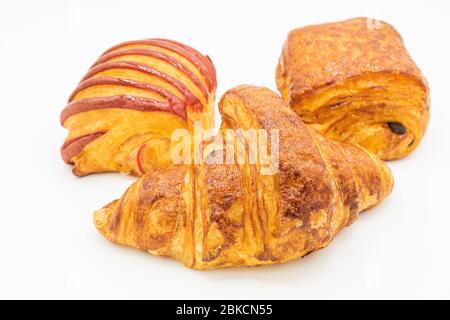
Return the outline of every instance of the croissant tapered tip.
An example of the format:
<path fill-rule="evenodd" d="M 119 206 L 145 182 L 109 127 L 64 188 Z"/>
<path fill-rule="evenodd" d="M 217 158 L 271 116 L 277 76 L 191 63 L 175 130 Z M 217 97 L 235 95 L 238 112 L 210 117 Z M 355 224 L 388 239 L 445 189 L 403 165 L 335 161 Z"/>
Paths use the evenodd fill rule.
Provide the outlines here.
<path fill-rule="evenodd" d="M 94 212 L 94 223 L 97 229 L 98 229 L 105 237 L 107 232 L 106 231 L 109 225 L 110 221 L 110 217 L 113 211 L 112 208 L 114 206 L 112 206 L 114 202 L 113 202 L 98 210 Z"/>
<path fill-rule="evenodd" d="M 101 231 L 104 229 L 107 224 L 108 220 L 109 212 L 108 208 L 103 208 L 94 212 L 94 221 L 96 228 L 100 230 Z"/>

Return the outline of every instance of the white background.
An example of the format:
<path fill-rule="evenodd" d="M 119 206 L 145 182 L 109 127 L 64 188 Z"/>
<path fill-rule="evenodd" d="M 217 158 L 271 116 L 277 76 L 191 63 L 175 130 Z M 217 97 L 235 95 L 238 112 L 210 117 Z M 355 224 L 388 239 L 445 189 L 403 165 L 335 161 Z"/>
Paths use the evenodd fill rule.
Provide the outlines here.
<path fill-rule="evenodd" d="M 449 182 L 450 65 L 449 34 L 450 29 L 448 1 L 275 1 L 271 2 L 217 1 L 85 1 L 2 1 L 0 5 L 0 153 L 0 195 L 0 298 L 226 298 L 268 298 L 450 298 Z M 117 174 L 104 174 L 78 178 L 72 175 L 71 168 L 62 162 L 58 151 L 67 133 L 59 124 L 59 115 L 69 95 L 88 68 L 105 49 L 122 41 L 153 37 L 168 37 L 184 42 L 211 56 L 218 71 L 218 97 L 232 86 L 247 83 L 266 86 L 275 90 L 274 71 L 285 36 L 290 29 L 304 25 L 346 19 L 356 16 L 368 16 L 389 21 L 400 31 L 412 56 L 428 79 L 432 92 L 432 115 L 428 131 L 417 151 L 404 160 L 389 163 L 395 177 L 395 190 L 384 203 L 368 212 L 349 228 L 342 231 L 328 248 L 284 265 L 199 272 L 188 269 L 178 262 L 115 245 L 103 239 L 92 224 L 92 212 L 121 195 L 134 178 Z"/>

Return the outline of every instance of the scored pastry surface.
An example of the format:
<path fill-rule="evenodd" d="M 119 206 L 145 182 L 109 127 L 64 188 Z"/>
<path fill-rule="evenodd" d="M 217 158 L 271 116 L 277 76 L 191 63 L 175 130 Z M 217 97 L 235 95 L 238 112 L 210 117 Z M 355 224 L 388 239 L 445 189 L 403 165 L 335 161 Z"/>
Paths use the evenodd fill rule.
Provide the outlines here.
<path fill-rule="evenodd" d="M 69 98 L 69 102 L 61 114 L 61 124 L 70 131 L 61 149 L 61 153 L 64 161 L 74 165 L 74 174 L 81 175 L 97 172 L 115 171 L 140 175 L 153 168 L 170 164 L 171 135 L 174 130 L 180 128 L 192 129 L 195 121 L 201 121 L 203 128 L 208 129 L 214 126 L 214 104 L 216 85 L 216 75 L 214 67 L 210 59 L 192 48 L 176 41 L 164 39 L 147 39 L 127 42 L 115 46 L 106 51 L 90 69 Z"/>

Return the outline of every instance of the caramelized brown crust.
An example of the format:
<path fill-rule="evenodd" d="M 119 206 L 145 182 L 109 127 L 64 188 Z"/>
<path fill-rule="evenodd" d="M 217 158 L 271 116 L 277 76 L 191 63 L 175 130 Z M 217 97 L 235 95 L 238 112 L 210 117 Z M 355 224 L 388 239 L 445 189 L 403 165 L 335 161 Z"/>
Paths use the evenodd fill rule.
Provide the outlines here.
<path fill-rule="evenodd" d="M 367 18 L 357 18 L 341 22 L 309 26 L 291 31 L 285 43 L 276 72 L 277 85 L 285 101 L 301 116 L 304 121 L 328 137 L 359 144 L 385 160 L 397 159 L 406 156 L 417 147 L 425 132 L 429 118 L 429 91 L 426 80 L 409 55 L 398 32 L 387 23 Z"/>
<path fill-rule="evenodd" d="M 328 245 L 337 232 L 355 220 L 360 212 L 379 203 L 391 192 L 393 181 L 389 170 L 383 162 L 363 149 L 349 144 L 329 140 L 303 124 L 299 117 L 285 105 L 281 98 L 268 89 L 250 86 L 241 86 L 228 91 L 218 105 L 223 118 L 221 135 L 225 128 L 262 129 L 269 134 L 274 130 L 279 130 L 279 171 L 274 175 L 261 175 L 261 164 L 239 164 L 236 153 L 231 155 L 234 161 L 228 164 L 208 164 L 172 167 L 149 172 L 133 184 L 121 198 L 94 213 L 94 219 L 98 230 L 107 238 L 116 243 L 141 249 L 156 255 L 170 256 L 179 260 L 189 267 L 199 269 L 222 267 L 250 266 L 286 262 L 303 256 Z M 227 155 L 230 150 L 224 147 L 221 151 Z"/>
<path fill-rule="evenodd" d="M 215 69 L 210 59 L 184 44 L 166 39 L 147 39 L 127 42 L 115 46 L 106 51 L 91 68 L 70 96 L 68 103 L 61 114 L 61 124 L 69 130 L 69 134 L 61 150 L 63 161 L 74 165 L 74 173 L 80 176 L 96 172 L 115 171 L 140 175 L 153 168 L 170 164 L 168 157 L 171 148 L 170 135 L 174 129 L 183 128 L 191 129 L 194 121 L 201 121 L 205 129 L 213 126 L 216 83 Z"/>

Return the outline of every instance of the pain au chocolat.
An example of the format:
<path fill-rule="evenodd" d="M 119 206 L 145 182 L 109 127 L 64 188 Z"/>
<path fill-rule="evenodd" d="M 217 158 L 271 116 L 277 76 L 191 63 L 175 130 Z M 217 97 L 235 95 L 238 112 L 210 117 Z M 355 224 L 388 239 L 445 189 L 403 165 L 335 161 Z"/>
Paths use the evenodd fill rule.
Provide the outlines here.
<path fill-rule="evenodd" d="M 425 132 L 429 119 L 429 91 L 426 80 L 408 53 L 398 32 L 389 24 L 376 20 L 364 18 L 357 18 L 346 21 L 309 26 L 293 30 L 288 34 L 276 71 L 276 79 L 277 85 L 284 99 L 295 112 L 300 115 L 304 122 L 328 137 L 360 145 L 385 160 L 392 160 L 407 156 L 418 146 Z"/>
<path fill-rule="evenodd" d="M 122 43 L 107 50 L 90 69 L 69 98 L 68 104 L 61 113 L 61 124 L 70 131 L 60 151 L 65 162 L 74 165 L 73 173 L 82 176 L 92 173 L 113 171 L 141 175 L 153 168 L 168 165 L 170 161 L 171 135 L 174 129 L 181 128 L 192 130 L 194 121 L 201 121 L 203 128 L 212 128 L 214 124 L 214 103 L 216 87 L 216 78 L 215 69 L 209 57 L 180 42 L 163 39 L 148 39 Z"/>
<path fill-rule="evenodd" d="M 229 90 L 218 104 L 223 120 L 219 135 L 228 135 L 225 129 L 246 130 L 258 129 L 270 136 L 272 132 L 278 132 L 279 136 L 279 169 L 268 175 L 261 170 L 263 162 L 239 162 L 237 149 L 219 145 L 219 149 L 214 148 L 210 155 L 221 153 L 232 161 L 224 163 L 205 163 L 173 166 L 150 171 L 136 181 L 121 198 L 110 203 L 94 213 L 95 225 L 103 236 L 115 243 L 141 249 L 155 255 L 172 257 L 183 262 L 186 266 L 197 269 L 263 265 L 287 262 L 327 246 L 339 231 L 357 219 L 359 213 L 381 202 L 392 191 L 393 179 L 387 166 L 373 154 L 358 146 L 325 138 L 316 131 L 306 126 L 278 95 L 266 88 L 250 86 L 242 86 Z M 251 149 L 251 143 L 246 138 L 244 151 Z"/>

